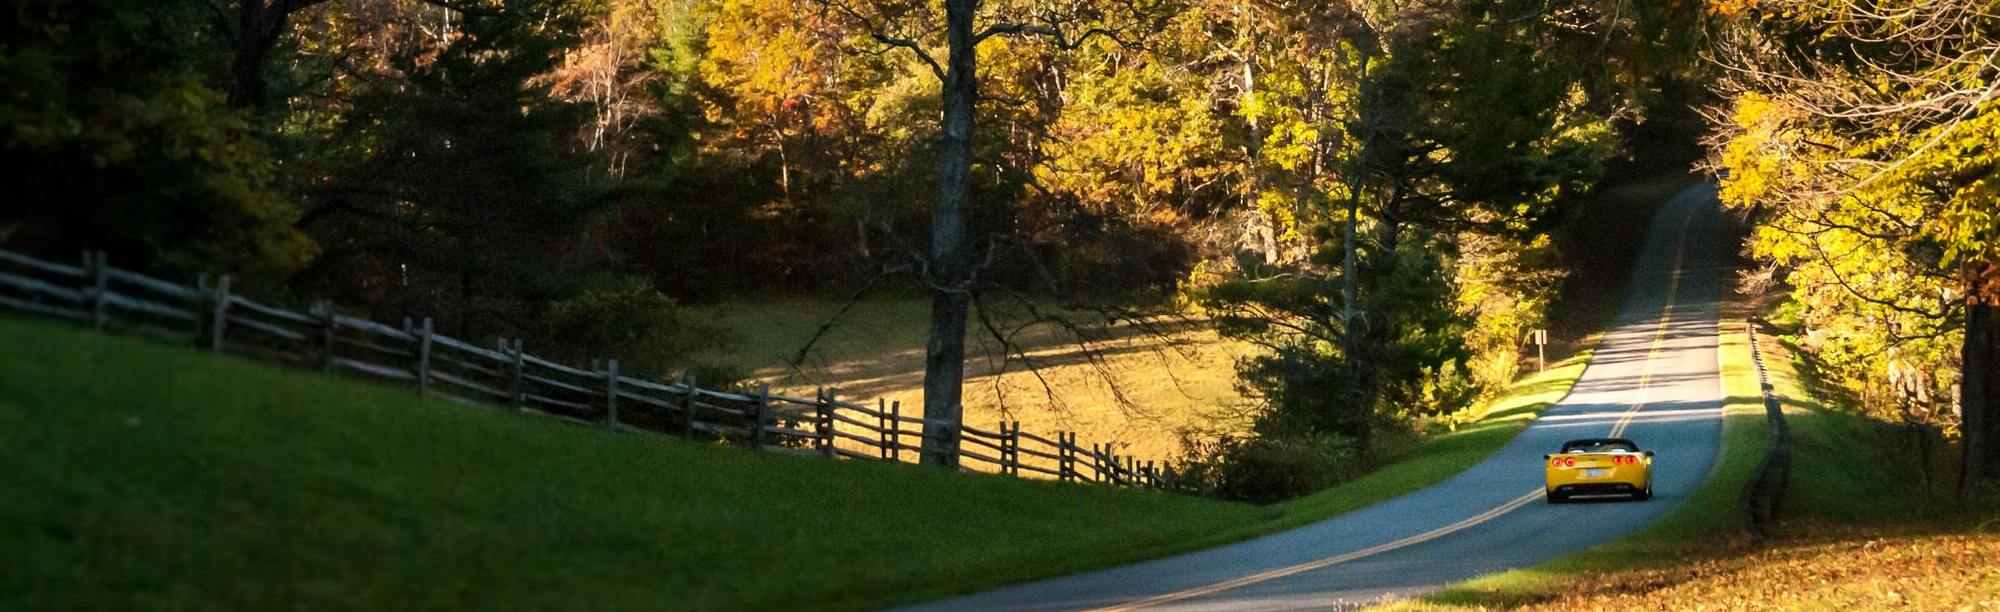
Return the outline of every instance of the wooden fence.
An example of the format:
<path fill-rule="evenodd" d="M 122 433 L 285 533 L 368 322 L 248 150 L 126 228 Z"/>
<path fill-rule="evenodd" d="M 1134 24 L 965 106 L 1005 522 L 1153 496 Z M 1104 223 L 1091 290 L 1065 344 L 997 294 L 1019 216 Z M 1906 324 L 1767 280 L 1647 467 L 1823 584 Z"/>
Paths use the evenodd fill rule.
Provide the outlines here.
<path fill-rule="evenodd" d="M 1080 443 L 1075 432 L 1056 432 L 1053 439 L 1021 430 L 1017 421 L 989 430 L 904 415 L 899 404 L 878 401 L 872 406 L 837 398 L 835 391 L 822 388 L 811 399 L 774 394 L 766 384 L 752 391 L 704 389 L 687 379 L 664 383 L 621 375 L 617 359 L 597 360 L 587 367 L 561 364 L 526 353 L 520 340 L 499 339 L 491 348 L 436 333 L 429 318 L 393 325 L 341 315 L 324 299 L 301 313 L 233 294 L 229 275 L 185 285 L 111 267 L 102 252 L 85 252 L 79 265 L 55 263 L 0 249 L 0 308 L 74 321 L 101 330 L 132 332 L 229 354 L 413 387 L 418 393 L 470 405 L 499 407 L 619 431 L 646 432 L 743 445 L 753 449 L 836 458 L 916 461 L 925 436 L 937 437 L 962 469 L 1181 491 L 1170 468 L 1115 453 L 1113 445 Z"/>

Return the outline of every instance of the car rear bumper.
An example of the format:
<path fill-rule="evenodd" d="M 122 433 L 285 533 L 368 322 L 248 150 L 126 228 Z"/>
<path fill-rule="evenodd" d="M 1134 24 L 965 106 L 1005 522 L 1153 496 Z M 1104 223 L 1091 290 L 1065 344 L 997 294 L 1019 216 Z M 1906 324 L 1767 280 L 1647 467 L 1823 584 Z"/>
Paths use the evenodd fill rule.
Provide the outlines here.
<path fill-rule="evenodd" d="M 1593 482 L 1591 483 L 1579 483 L 1559 485 L 1548 491 L 1558 495 L 1635 495 L 1644 491 L 1641 484 L 1622 482 Z"/>

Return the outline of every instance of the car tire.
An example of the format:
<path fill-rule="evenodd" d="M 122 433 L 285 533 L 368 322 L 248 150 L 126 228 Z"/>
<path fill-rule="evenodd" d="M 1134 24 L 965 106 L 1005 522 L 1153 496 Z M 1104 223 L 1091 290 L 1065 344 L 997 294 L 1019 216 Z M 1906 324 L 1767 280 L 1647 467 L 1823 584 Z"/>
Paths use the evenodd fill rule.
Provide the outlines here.
<path fill-rule="evenodd" d="M 1547 503 L 1551 505 L 1565 503 L 1567 500 L 1567 495 L 1550 491 L 1545 494 Z"/>
<path fill-rule="evenodd" d="M 1634 495 L 1635 500 L 1640 501 L 1645 501 L 1650 500 L 1653 496 L 1653 489 L 1652 485 L 1649 481 L 1644 490 Z"/>

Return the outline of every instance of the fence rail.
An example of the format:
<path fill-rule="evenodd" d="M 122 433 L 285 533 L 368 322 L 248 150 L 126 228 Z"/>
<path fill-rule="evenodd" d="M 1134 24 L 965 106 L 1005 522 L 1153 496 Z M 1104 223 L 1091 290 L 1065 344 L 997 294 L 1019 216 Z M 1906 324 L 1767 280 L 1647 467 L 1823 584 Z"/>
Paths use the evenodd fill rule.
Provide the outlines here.
<path fill-rule="evenodd" d="M 472 405 L 491 406 L 619 431 L 649 432 L 693 439 L 719 440 L 756 449 L 835 458 L 916 462 L 926 439 L 941 441 L 950 463 L 964 469 L 1124 486 L 1182 490 L 1171 468 L 1116 453 L 1114 444 L 1079 444 L 1076 432 L 1054 432 L 1054 439 L 1022 431 L 1018 422 L 1003 422 L 993 431 L 903 414 L 899 403 L 876 401 L 874 406 L 838 398 L 835 390 L 820 388 L 812 399 L 775 394 L 766 385 L 747 392 L 701 388 L 690 378 L 667 383 L 621 375 L 617 359 L 600 359 L 585 367 L 567 365 L 526 353 L 520 340 L 499 339 L 491 348 L 435 332 L 431 319 L 404 319 L 399 326 L 339 314 L 323 299 L 301 313 L 234 293 L 230 275 L 185 285 L 111 267 L 103 252 L 85 252 L 78 267 L 0 249 L 0 308 L 87 324 L 96 329 L 139 333 L 166 341 L 193 344 L 209 350 L 413 388 L 421 395 Z"/>

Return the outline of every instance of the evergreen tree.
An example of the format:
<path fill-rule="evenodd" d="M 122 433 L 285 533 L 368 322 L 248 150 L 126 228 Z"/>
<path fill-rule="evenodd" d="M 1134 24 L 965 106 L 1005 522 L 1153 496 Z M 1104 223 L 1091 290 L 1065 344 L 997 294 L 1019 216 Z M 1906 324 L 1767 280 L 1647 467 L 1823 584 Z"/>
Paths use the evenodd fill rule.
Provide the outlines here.
<path fill-rule="evenodd" d="M 418 50 L 392 59 L 393 72 L 403 78 L 396 86 L 367 88 L 342 119 L 325 184 L 308 186 L 312 204 L 306 225 L 327 244 L 328 254 L 318 262 L 319 276 L 396 314 L 443 315 L 453 319 L 461 333 L 474 333 L 493 318 L 518 324 L 539 303 L 574 289 L 576 271 L 593 259 L 581 246 L 585 225 L 616 193 L 588 155 L 571 149 L 568 137 L 584 119 L 577 106 L 552 99 L 542 81 L 574 39 L 576 15 L 564 1 L 513 0 L 491 13 L 467 14 L 442 48 Z"/>

